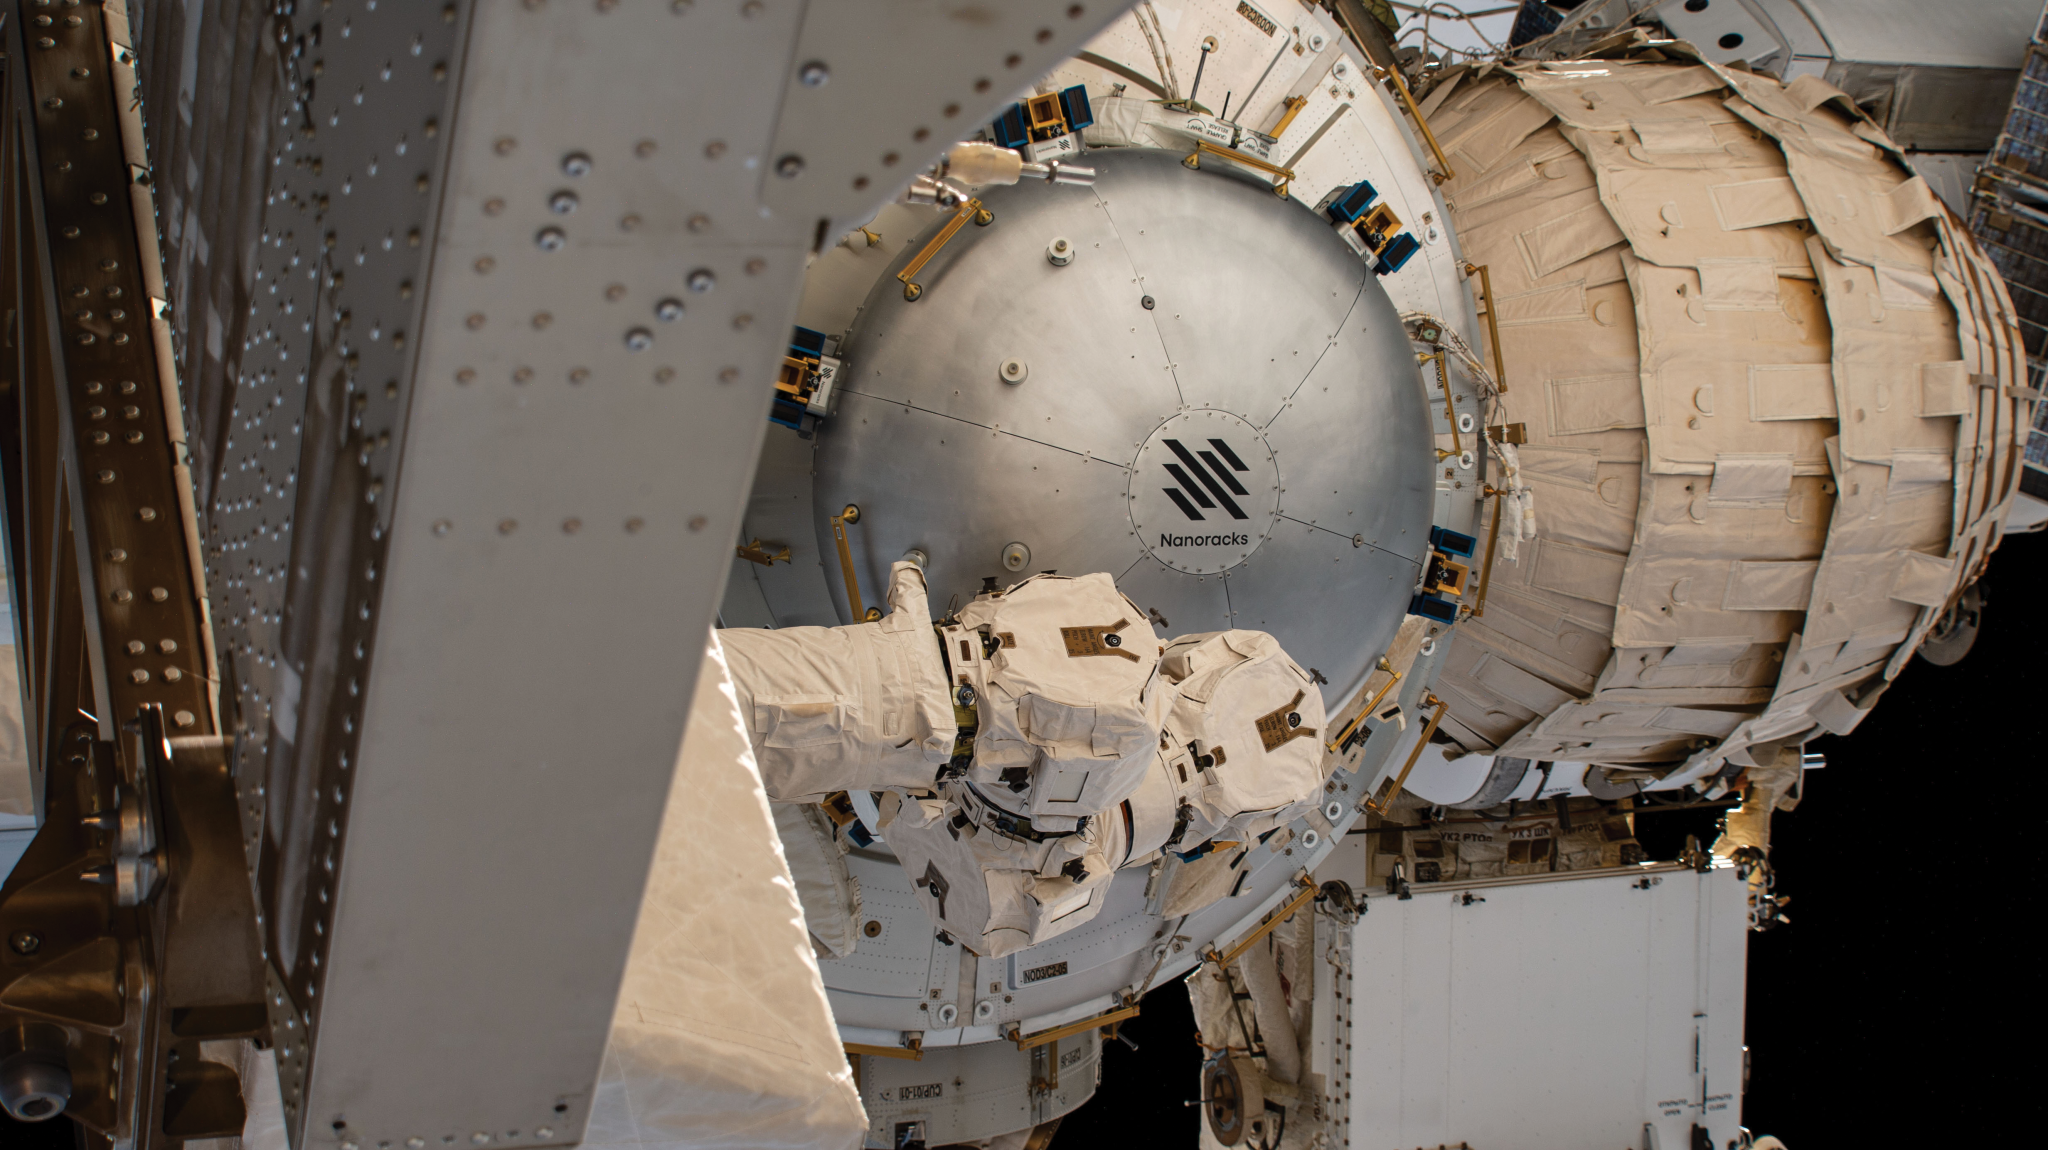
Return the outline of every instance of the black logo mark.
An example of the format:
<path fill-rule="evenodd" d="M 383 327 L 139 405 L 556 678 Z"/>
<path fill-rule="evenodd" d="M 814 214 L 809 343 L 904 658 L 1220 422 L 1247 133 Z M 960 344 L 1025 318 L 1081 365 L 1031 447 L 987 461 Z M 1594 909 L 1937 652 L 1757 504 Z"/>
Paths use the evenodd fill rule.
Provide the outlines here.
<path fill-rule="evenodd" d="M 1197 508 L 1214 510 L 1219 505 L 1234 519 L 1245 520 L 1250 518 L 1230 496 L 1246 497 L 1249 493 L 1230 472 L 1249 472 L 1249 468 L 1222 439 L 1211 439 L 1207 442 L 1216 450 L 1191 452 L 1178 440 L 1168 439 L 1163 441 L 1181 463 L 1167 463 L 1164 468 L 1181 487 L 1162 489 L 1190 520 L 1201 521 L 1204 517 Z"/>

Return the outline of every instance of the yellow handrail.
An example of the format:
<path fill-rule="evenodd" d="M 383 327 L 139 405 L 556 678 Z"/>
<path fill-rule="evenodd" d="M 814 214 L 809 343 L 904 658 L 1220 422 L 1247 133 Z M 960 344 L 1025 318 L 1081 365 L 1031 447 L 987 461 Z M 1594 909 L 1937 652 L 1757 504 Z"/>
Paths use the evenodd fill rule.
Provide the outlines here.
<path fill-rule="evenodd" d="M 857 505 L 847 504 L 841 513 L 830 517 L 830 522 L 838 552 L 851 616 L 856 622 L 866 619 L 870 616 L 863 604 L 848 540 L 844 528 L 845 524 L 859 522 L 861 512 Z"/>
<path fill-rule="evenodd" d="M 1299 872 L 1294 880 L 1304 888 L 1285 904 L 1270 914 L 1266 921 L 1227 950 L 1219 954 L 1213 948 L 1204 958 L 1220 967 L 1225 967 L 1251 946 L 1271 932 L 1319 893 L 1319 887 L 1306 872 Z"/>
<path fill-rule="evenodd" d="M 1442 172 L 1431 172 L 1434 183 L 1440 185 L 1455 178 L 1456 174 L 1418 107 L 1403 79 L 1398 68 L 1383 69 L 1394 81 L 1397 91 L 1430 148 Z"/>
<path fill-rule="evenodd" d="M 1392 786 L 1388 793 L 1387 803 L 1392 803 L 1401 791 L 1406 779 L 1419 760 L 1421 754 L 1447 712 L 1448 703 L 1432 695 L 1425 697 L 1424 705 L 1435 704 L 1436 710 L 1424 729 L 1403 768 L 1392 782 Z M 1374 800 L 1369 798 L 1366 805 L 1379 814 L 1385 814 L 1387 809 Z"/>
<path fill-rule="evenodd" d="M 1199 158 L 1205 152 L 1267 173 L 1276 177 L 1279 182 L 1274 186 L 1275 193 L 1285 198 L 1295 173 L 1290 169 L 1237 150 L 1220 146 L 1204 140 L 1198 140 L 1193 151 L 1183 161 L 1183 165 L 1191 169 L 1199 169 Z"/>
<path fill-rule="evenodd" d="M 1488 265 L 1475 265 L 1467 262 L 1463 267 L 1467 277 L 1477 275 L 1481 282 L 1481 288 L 1486 301 L 1486 315 L 1493 358 L 1494 381 L 1499 394 L 1506 394 L 1505 372 L 1498 327 L 1497 308 L 1491 287 Z"/>
<path fill-rule="evenodd" d="M 1119 1022 L 1136 1016 L 1141 1012 L 1138 1003 L 1127 1003 L 1122 1006 L 1092 1017 L 1029 1035 L 1020 1035 L 1013 1032 L 1011 1036 L 1018 1050 L 1027 1050 L 1056 1041 L 1065 1037 Z"/>

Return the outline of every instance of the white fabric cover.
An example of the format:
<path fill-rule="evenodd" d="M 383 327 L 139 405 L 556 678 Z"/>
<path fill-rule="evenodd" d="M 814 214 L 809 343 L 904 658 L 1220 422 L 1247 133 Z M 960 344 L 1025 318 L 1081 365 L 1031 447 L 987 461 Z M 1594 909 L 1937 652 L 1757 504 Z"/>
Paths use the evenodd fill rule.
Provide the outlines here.
<path fill-rule="evenodd" d="M 720 632 L 741 712 L 769 799 L 778 802 L 817 802 L 838 790 L 931 789 L 939 767 L 950 760 L 957 732 L 943 667 L 933 636 L 923 573 L 912 563 L 894 563 L 888 593 L 890 612 L 877 622 L 834 628 L 728 629 Z"/>
<path fill-rule="evenodd" d="M 1074 830 L 1080 818 L 1109 809 L 1137 789 L 1156 749 L 1166 694 L 1155 679 L 1160 647 L 1146 613 L 1121 594 L 1108 574 L 1096 573 L 1074 578 L 1039 575 L 998 593 L 980 596 L 959 612 L 959 628 L 944 632 L 955 680 L 973 685 L 978 696 L 978 721 L 972 777 L 985 797 L 1030 817 L 1039 831 Z M 981 631 L 996 642 L 987 655 L 965 635 Z"/>
<path fill-rule="evenodd" d="M 1161 670 L 1176 688 L 1167 719 L 1160 767 L 1177 798 L 1193 808 L 1188 828 L 1174 848 L 1183 852 L 1212 837 L 1235 839 L 1253 836 L 1292 820 L 1315 804 L 1323 781 L 1324 741 L 1328 736 L 1322 699 L 1311 678 L 1264 631 L 1236 630 L 1178 637 L 1166 648 Z"/>
<path fill-rule="evenodd" d="M 851 875 L 844 859 L 848 848 L 818 804 L 771 803 L 774 822 L 804 915 L 805 923 L 819 957 L 845 958 L 855 951 L 861 914 L 861 898 L 858 880 Z"/>
<path fill-rule="evenodd" d="M 867 1122 L 829 1008 L 788 868 L 784 861 L 726 664 L 714 634 L 699 678 L 583 1146 L 672 1150 L 688 1148 L 853 1148 L 862 1144 Z"/>
<path fill-rule="evenodd" d="M 1004 833 L 992 824 L 1001 815 L 978 801 L 965 783 L 948 783 L 945 799 L 920 800 L 886 795 L 882 808 L 884 835 L 915 886 L 931 919 L 968 950 L 985 957 L 1001 957 L 1057 936 L 1090 921 L 1101 908 L 1108 880 L 1125 855 L 1124 821 L 1117 814 L 1089 820 L 1084 830 L 1036 842 Z M 1080 863 L 1078 875 L 1068 872 L 1074 862 Z"/>

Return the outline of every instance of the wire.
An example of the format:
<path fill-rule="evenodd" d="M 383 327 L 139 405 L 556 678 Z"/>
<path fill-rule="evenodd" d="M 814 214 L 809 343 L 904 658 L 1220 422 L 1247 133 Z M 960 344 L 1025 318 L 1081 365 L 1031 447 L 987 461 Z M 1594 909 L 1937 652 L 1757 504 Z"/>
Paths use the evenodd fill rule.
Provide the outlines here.
<path fill-rule="evenodd" d="M 1162 78 L 1168 90 L 1170 103 L 1181 99 L 1177 77 L 1163 26 L 1151 0 L 1144 0 L 1138 12 L 1138 23 L 1147 40 Z M 1147 14 L 1151 21 L 1151 26 L 1147 27 Z"/>

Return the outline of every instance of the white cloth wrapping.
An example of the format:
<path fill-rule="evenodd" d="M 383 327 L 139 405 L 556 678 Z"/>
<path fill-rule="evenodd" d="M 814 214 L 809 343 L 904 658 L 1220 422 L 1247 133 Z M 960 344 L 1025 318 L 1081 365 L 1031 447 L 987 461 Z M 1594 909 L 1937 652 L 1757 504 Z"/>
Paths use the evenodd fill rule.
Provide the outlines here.
<path fill-rule="evenodd" d="M 698 682 L 583 1146 L 672 1150 L 721 1147 L 759 1149 L 860 1146 L 867 1121 L 835 1027 L 788 868 L 784 861 L 716 635 Z"/>
<path fill-rule="evenodd" d="M 856 949 L 861 913 L 861 896 L 858 880 L 852 876 L 845 861 L 847 842 L 835 833 L 822 808 L 813 804 L 771 803 L 775 826 L 802 906 L 805 922 L 819 957 L 845 958 Z"/>
<path fill-rule="evenodd" d="M 1111 808 L 1136 790 L 1155 752 L 1167 694 L 1155 676 L 1160 646 L 1146 614 L 1119 592 L 1108 574 L 1096 573 L 1074 578 L 1040 575 L 995 594 L 980 596 L 959 612 L 958 625 L 943 632 L 955 680 L 975 687 L 979 722 L 971 777 L 989 799 L 1029 816 L 1039 831 L 1072 831 L 1082 818 Z M 979 632 L 994 640 L 985 657 L 973 637 Z"/>
<path fill-rule="evenodd" d="M 816 802 L 840 790 L 932 789 L 938 768 L 950 760 L 957 732 L 943 667 L 932 631 L 923 572 L 909 562 L 892 566 L 888 597 L 890 612 L 877 622 L 835 628 L 727 629 L 720 633 L 740 709 L 768 796 L 775 802 Z"/>
<path fill-rule="evenodd" d="M 1167 795 L 1189 807 L 1189 825 L 1172 848 L 1185 853 L 1209 838 L 1244 839 L 1285 824 L 1314 806 L 1324 778 L 1325 713 L 1322 696 L 1309 675 L 1264 631 L 1236 630 L 1178 637 L 1167 646 L 1161 672 L 1174 683 L 1159 765 L 1171 789 L 1140 793 Z"/>

